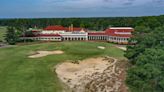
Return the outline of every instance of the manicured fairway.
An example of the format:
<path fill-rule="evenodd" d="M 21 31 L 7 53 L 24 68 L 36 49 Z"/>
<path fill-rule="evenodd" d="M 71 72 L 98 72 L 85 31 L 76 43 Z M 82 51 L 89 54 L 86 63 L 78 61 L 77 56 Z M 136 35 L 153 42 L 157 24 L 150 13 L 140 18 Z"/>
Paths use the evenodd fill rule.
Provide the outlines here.
<path fill-rule="evenodd" d="M 39 44 L 24 46 L 18 46 L 7 48 L 1 48 L 0 51 L 0 92 L 61 92 L 62 86 L 58 79 L 56 75 L 53 71 L 53 67 L 57 64 L 58 64 L 66 60 L 75 60 L 84 59 L 90 57 L 102 56 L 107 55 L 118 58 L 123 58 L 123 56 L 124 52 L 122 50 L 115 48 L 112 44 L 106 43 L 85 42 L 84 42 L 63 42 L 59 43 L 47 43 Z M 29 59 L 28 56 L 33 51 L 37 51 L 39 50 L 61 50 L 65 52 L 64 54 L 60 55 L 52 55 L 40 58 L 34 59 Z M 98 49 L 97 46 L 104 46 L 107 48 L 104 50 Z"/>

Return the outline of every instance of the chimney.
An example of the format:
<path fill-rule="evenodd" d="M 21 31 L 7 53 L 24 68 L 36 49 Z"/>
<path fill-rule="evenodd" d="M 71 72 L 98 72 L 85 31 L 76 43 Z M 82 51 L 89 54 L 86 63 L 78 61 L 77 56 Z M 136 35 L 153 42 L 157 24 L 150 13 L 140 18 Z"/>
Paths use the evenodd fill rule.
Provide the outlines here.
<path fill-rule="evenodd" d="M 71 31 L 73 31 L 73 24 L 71 24 Z"/>
<path fill-rule="evenodd" d="M 71 27 L 70 25 L 68 31 L 71 31 Z"/>

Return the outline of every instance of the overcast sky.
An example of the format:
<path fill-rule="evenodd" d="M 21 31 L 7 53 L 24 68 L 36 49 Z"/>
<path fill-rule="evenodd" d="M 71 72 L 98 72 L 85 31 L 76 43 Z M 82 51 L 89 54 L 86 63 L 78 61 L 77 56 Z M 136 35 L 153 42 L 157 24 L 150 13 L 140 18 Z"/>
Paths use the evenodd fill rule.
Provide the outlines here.
<path fill-rule="evenodd" d="M 119 16 L 136 16 L 155 15 L 159 15 L 164 14 L 164 0 L 0 0 L 0 18 L 38 18 L 61 17 L 109 17 L 114 16 L 112 17 Z"/>

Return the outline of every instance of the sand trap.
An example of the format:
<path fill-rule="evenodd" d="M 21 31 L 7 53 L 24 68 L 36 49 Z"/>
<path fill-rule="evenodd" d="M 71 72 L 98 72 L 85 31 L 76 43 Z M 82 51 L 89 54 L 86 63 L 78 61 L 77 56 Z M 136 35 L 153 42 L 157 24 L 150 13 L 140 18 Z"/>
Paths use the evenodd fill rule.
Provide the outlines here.
<path fill-rule="evenodd" d="M 65 53 L 62 51 L 58 50 L 56 51 L 38 51 L 33 55 L 29 56 L 29 58 L 36 58 L 43 57 L 48 55 L 52 55 L 55 54 L 56 55 Z"/>
<path fill-rule="evenodd" d="M 66 77 L 68 78 L 66 79 L 73 79 L 76 85 L 76 81 L 77 82 L 79 78 L 83 77 L 82 75 L 86 74 L 89 75 L 93 74 L 95 72 L 102 72 L 105 68 L 106 70 L 108 62 L 104 61 L 103 62 L 103 58 L 90 58 L 92 59 L 83 60 L 85 61 L 80 61 L 80 63 L 78 64 L 74 64 L 70 62 L 66 62 L 61 64 L 57 66 L 56 71 L 59 77 L 62 77 L 60 78 L 64 81 L 67 81 L 63 78 Z M 80 77 L 77 77 L 78 76 Z"/>
<path fill-rule="evenodd" d="M 101 57 L 97 58 L 92 58 L 84 60 L 79 62 L 79 64 L 75 64 L 70 62 L 66 62 L 55 66 L 56 70 L 55 70 L 57 74 L 59 79 L 69 87 L 73 92 L 119 92 L 119 87 L 121 86 L 122 82 L 123 81 L 119 79 L 115 76 L 120 76 L 118 75 L 122 72 L 120 71 L 116 71 L 117 69 L 116 64 L 117 60 L 113 58 L 107 57 Z M 105 83 L 104 81 L 105 79 Z M 66 92 L 68 92 L 67 90 Z M 93 86 L 94 85 L 96 86 Z M 103 87 L 105 88 L 102 88 Z"/>
<path fill-rule="evenodd" d="M 96 47 L 103 50 L 105 49 L 105 47 L 101 46 Z"/>
<path fill-rule="evenodd" d="M 123 46 L 115 46 L 118 48 L 125 51 L 127 50 L 127 48 Z"/>

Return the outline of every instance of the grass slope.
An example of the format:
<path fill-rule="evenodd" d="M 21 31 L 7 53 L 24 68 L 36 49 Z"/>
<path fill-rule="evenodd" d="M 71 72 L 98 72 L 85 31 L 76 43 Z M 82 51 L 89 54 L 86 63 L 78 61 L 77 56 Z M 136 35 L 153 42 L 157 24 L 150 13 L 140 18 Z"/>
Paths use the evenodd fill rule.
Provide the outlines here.
<path fill-rule="evenodd" d="M 123 56 L 124 52 L 114 47 L 110 44 L 108 43 L 78 42 L 63 42 L 61 43 L 47 43 L 39 44 L 24 46 L 19 46 L 7 48 L 1 48 L 0 51 L 0 91 L 3 92 L 61 92 L 62 88 L 62 86 L 53 70 L 54 65 L 61 63 L 66 60 L 73 60 L 84 59 L 89 57 L 93 57 L 99 56 L 108 55 L 119 58 L 123 58 Z M 29 59 L 28 56 L 30 52 L 34 51 L 38 51 L 39 50 L 62 50 L 66 53 L 62 55 L 52 55 L 40 58 L 34 59 Z M 105 46 L 108 48 L 105 50 L 101 50 L 96 47 L 100 45 Z"/>
<path fill-rule="evenodd" d="M 7 28 L 5 27 L 0 26 L 0 41 L 4 40 L 4 36 L 7 30 Z"/>

